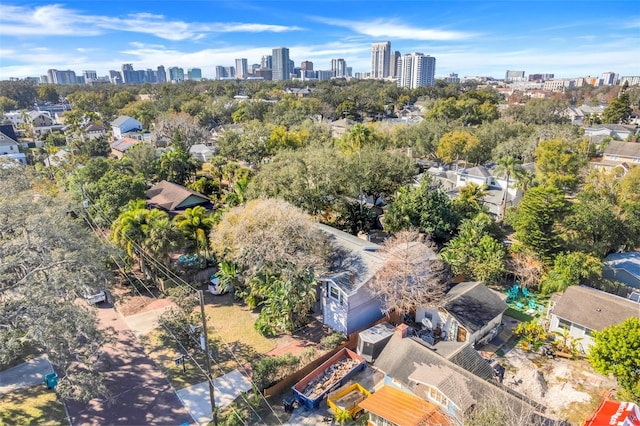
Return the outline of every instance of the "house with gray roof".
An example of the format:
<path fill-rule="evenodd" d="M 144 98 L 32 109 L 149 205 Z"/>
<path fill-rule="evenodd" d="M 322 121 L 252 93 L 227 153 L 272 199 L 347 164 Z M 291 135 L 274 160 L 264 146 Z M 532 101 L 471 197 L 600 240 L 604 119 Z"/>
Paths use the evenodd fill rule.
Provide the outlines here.
<path fill-rule="evenodd" d="M 142 131 L 142 123 L 141 123 L 133 118 L 128 116 L 121 115 L 111 122 L 112 134 L 113 139 L 117 140 L 123 138 L 125 133 L 133 131 Z"/>
<path fill-rule="evenodd" d="M 348 335 L 365 328 L 383 317 L 383 313 L 381 303 L 370 290 L 370 282 L 384 265 L 387 258 L 379 251 L 381 247 L 376 244 L 323 224 L 315 224 L 318 228 L 328 235 L 333 251 L 331 258 L 330 272 L 324 277 L 319 280 L 320 286 L 320 307 L 323 318 L 323 323 L 335 330 Z"/>
<path fill-rule="evenodd" d="M 619 324 L 631 317 L 640 317 L 640 303 L 585 286 L 570 286 L 562 295 L 552 298 L 549 311 L 549 332 L 562 332 L 566 328 L 572 337 L 579 339 L 578 346 L 585 354 L 594 343 L 592 337 L 592 331 L 601 331 L 607 327 Z"/>
<path fill-rule="evenodd" d="M 408 336 L 400 325 L 394 334 L 372 366 L 385 374 L 384 383 L 411 392 L 436 404 L 452 417 L 460 421 L 471 412 L 478 403 L 489 398 L 494 398 L 501 404 L 508 404 L 511 410 L 531 416 L 532 424 L 544 424 L 544 422 L 536 423 L 533 419 L 546 409 L 542 406 L 534 403 L 518 393 L 503 386 L 493 378 L 482 378 L 443 357 L 426 345 L 419 338 Z M 489 363 L 478 355 L 477 360 L 491 370 Z"/>
<path fill-rule="evenodd" d="M 415 323 L 431 324 L 432 330 L 438 330 L 437 337 L 440 342 L 455 342 L 473 345 L 477 345 L 490 340 L 498 334 L 498 329 L 502 321 L 502 316 L 508 308 L 503 295 L 490 289 L 480 282 L 461 282 L 450 289 L 445 297 L 437 307 L 421 307 L 416 310 Z M 435 340 L 427 343 L 436 344 Z"/>
<path fill-rule="evenodd" d="M 613 253 L 607 256 L 603 262 L 604 266 L 603 273 L 603 277 L 609 279 L 617 281 L 632 289 L 637 289 L 640 293 L 640 252 L 636 251 L 631 252 L 619 253 Z"/>

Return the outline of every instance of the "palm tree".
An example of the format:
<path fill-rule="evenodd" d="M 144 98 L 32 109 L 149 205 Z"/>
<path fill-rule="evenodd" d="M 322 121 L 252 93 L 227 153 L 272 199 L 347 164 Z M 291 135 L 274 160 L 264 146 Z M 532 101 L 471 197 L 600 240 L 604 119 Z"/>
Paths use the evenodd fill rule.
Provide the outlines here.
<path fill-rule="evenodd" d="M 227 193 L 224 198 L 225 203 L 230 207 L 244 204 L 246 201 L 246 193 L 249 181 L 247 173 L 238 176 L 233 183 L 233 192 Z"/>
<path fill-rule="evenodd" d="M 182 234 L 175 222 L 171 221 L 167 213 L 156 209 L 148 210 L 147 219 L 147 224 L 144 225 L 145 240 L 143 244 L 144 248 L 149 254 L 158 259 L 167 267 L 169 266 L 169 254 L 174 250 L 181 245 Z"/>
<path fill-rule="evenodd" d="M 504 220 L 508 195 L 510 179 L 511 176 L 516 174 L 519 167 L 522 163 L 520 159 L 513 157 L 502 157 L 497 163 L 496 172 L 502 174 L 506 174 L 506 186 L 502 202 L 500 220 Z"/>
<path fill-rule="evenodd" d="M 194 243 L 196 248 L 197 254 L 200 255 L 200 251 L 204 250 L 205 254 L 205 258 L 208 258 L 208 251 L 209 245 L 208 236 L 214 224 L 213 218 L 208 210 L 201 206 L 196 206 L 192 208 L 187 208 L 184 213 L 175 217 L 174 220 L 179 230 L 182 231 L 186 239 Z"/>

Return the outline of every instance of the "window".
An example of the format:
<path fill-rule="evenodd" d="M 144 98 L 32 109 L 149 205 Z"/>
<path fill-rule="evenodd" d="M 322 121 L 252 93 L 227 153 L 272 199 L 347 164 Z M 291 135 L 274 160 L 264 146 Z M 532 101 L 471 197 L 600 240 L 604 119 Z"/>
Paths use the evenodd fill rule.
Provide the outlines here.
<path fill-rule="evenodd" d="M 429 398 L 435 402 L 445 406 L 447 405 L 447 398 L 437 389 L 433 387 L 429 387 Z"/>
<path fill-rule="evenodd" d="M 337 287 L 333 285 L 329 284 L 329 297 L 332 299 L 338 301 L 342 306 L 344 303 L 344 297 Z"/>

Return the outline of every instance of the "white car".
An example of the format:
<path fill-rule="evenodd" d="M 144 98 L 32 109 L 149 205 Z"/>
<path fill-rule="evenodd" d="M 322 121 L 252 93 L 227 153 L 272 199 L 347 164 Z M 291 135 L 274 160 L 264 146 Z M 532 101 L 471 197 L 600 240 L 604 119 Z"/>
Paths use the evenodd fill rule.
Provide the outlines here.
<path fill-rule="evenodd" d="M 93 305 L 107 300 L 107 296 L 105 291 L 103 290 L 93 294 L 89 293 L 85 294 L 85 299 L 88 303 Z"/>

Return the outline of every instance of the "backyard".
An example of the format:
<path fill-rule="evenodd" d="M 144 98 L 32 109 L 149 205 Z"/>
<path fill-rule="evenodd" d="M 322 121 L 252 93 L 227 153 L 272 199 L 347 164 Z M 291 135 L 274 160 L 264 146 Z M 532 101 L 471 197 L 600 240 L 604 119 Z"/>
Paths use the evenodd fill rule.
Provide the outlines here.
<path fill-rule="evenodd" d="M 40 385 L 21 389 L 6 393 L 1 395 L 2 403 L 0 406 L 0 424 L 15 425 L 34 425 L 55 426 L 68 423 L 68 421 L 63 404 L 57 400 L 57 395 L 54 391 L 47 389 L 43 383 Z"/>

